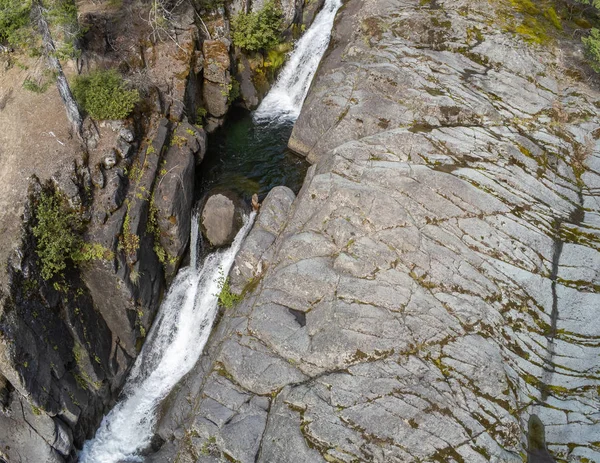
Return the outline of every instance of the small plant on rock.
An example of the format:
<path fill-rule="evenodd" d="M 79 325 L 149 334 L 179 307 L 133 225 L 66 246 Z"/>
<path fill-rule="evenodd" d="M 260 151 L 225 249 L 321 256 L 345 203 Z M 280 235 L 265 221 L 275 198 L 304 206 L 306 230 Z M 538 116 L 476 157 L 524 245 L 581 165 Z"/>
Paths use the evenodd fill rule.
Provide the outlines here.
<path fill-rule="evenodd" d="M 241 301 L 242 297 L 239 295 L 232 292 L 229 282 L 229 278 L 225 276 L 222 270 L 218 279 L 218 283 L 220 288 L 220 292 L 218 296 L 218 301 L 220 306 L 226 309 L 231 309 L 235 306 Z"/>

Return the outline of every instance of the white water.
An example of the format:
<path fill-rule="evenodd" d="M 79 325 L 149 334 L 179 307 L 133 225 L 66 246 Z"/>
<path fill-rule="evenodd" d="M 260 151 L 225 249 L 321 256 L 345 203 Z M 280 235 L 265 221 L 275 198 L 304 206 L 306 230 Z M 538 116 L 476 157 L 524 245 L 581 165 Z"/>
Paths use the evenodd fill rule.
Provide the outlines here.
<path fill-rule="evenodd" d="M 156 421 L 157 407 L 179 381 L 196 363 L 208 339 L 217 311 L 218 294 L 220 290 L 221 277 L 228 274 L 237 253 L 254 220 L 254 211 L 246 221 L 230 248 L 217 251 L 207 256 L 201 268 L 196 268 L 196 263 L 179 271 L 161 307 L 143 348 L 130 373 L 123 392 L 123 397 L 103 420 L 94 438 L 86 442 L 80 455 L 80 463 L 92 463 L 140 462 L 144 459 L 137 453 L 150 445 Z M 196 214 L 192 221 L 191 262 L 197 263 L 198 220 Z"/>
<path fill-rule="evenodd" d="M 157 418 L 156 413 L 158 406 L 185 374 L 189 372 L 199 358 L 208 339 L 217 311 L 218 295 L 222 276 L 228 274 L 238 251 L 255 218 L 253 211 L 229 248 L 209 255 L 198 269 L 198 244 L 201 237 L 198 230 L 198 216 L 193 214 L 190 247 L 191 265 L 179 271 L 160 309 L 157 317 L 127 380 L 121 399 L 104 418 L 94 438 L 86 442 L 79 456 L 80 463 L 142 462 L 144 458 L 138 453 L 150 446 Z M 253 115 L 257 121 L 293 121 L 297 119 L 319 64 L 328 46 L 336 12 L 341 7 L 341 0 L 327 0 L 311 26 L 297 43 L 277 81 Z"/>
<path fill-rule="evenodd" d="M 297 43 L 289 59 L 280 74 L 275 84 L 254 113 L 255 120 L 297 120 L 304 101 L 307 95 L 310 85 L 329 43 L 335 15 L 342 4 L 341 0 L 327 0 L 311 26 Z"/>

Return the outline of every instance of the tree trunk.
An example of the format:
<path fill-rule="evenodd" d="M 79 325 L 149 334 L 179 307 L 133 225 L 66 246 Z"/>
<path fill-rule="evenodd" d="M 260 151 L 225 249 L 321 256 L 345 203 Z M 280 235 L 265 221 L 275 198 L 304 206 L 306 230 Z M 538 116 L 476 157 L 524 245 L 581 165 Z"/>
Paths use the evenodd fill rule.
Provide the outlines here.
<path fill-rule="evenodd" d="M 73 96 L 59 60 L 56 56 L 56 48 L 50 30 L 48 23 L 44 14 L 44 7 L 41 0 L 35 0 L 33 4 L 36 7 L 38 15 L 38 25 L 49 66 L 57 73 L 57 86 L 62 100 L 65 107 L 68 119 L 71 124 L 74 131 L 80 139 L 82 136 L 82 117 L 78 106 Z"/>

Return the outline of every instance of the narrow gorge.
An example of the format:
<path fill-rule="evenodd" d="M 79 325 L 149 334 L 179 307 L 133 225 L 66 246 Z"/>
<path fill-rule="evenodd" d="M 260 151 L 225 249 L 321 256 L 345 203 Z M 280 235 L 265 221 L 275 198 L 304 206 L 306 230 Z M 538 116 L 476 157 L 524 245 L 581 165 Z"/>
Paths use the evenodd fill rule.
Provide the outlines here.
<path fill-rule="evenodd" d="M 83 117 L 79 136 L 42 59 L 31 57 L 12 44 L 13 30 L 1 32 L 0 101 L 1 220 L 0 331 L 0 462 L 164 463 L 469 462 L 600 462 L 600 89 L 599 4 L 585 0 L 467 0 L 183 1 L 75 1 L 80 35 L 71 58 L 56 52 Z M 81 94 L 94 86 L 97 71 L 122 94 L 117 110 L 138 95 L 125 117 L 105 120 Z M 41 0 L 29 15 L 41 15 L 59 51 L 66 33 L 43 10 L 55 0 Z"/>

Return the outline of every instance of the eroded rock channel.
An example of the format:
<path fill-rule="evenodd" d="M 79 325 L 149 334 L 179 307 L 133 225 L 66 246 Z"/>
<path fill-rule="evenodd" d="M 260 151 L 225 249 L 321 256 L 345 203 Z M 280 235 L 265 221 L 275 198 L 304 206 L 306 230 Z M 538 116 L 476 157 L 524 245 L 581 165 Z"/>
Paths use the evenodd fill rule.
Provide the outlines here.
<path fill-rule="evenodd" d="M 242 196 L 258 193 L 263 204 L 228 273 L 231 293 L 242 298 L 220 313 L 199 359 L 156 410 L 156 422 L 141 459 L 150 462 L 496 462 L 600 462 L 600 320 L 597 309 L 600 304 L 600 91 L 571 36 L 558 34 L 552 43 L 533 43 L 517 24 L 528 16 L 512 2 L 477 0 L 348 0 L 335 16 L 331 42 L 310 86 L 302 89 L 303 110 L 296 112 L 277 85 L 273 88 L 279 116 L 296 118 L 288 146 L 311 162 L 299 193 L 278 184 L 298 181 L 298 162 L 280 145 L 268 154 L 264 172 L 252 173 L 261 150 L 243 137 L 261 132 L 247 113 L 230 119 L 209 141 L 208 154 L 204 155 L 204 135 L 194 127 L 156 119 L 152 140 L 177 136 L 186 140 L 169 147 L 194 163 L 201 150 L 207 167 L 196 175 L 196 196 L 208 189 L 233 189 Z M 55 462 L 73 454 L 71 428 L 80 430 L 75 439 L 80 445 L 112 398 L 105 384 L 118 385 L 137 354 L 140 328 L 147 328 L 160 299 L 162 274 L 174 278 L 178 264 L 155 265 L 153 256 L 123 256 L 122 272 L 137 271 L 152 284 L 126 285 L 123 297 L 141 298 L 153 310 L 140 314 L 132 304 L 129 318 L 114 309 L 85 312 L 81 325 L 69 324 L 73 339 L 87 339 L 84 327 L 96 326 L 100 365 L 112 365 L 108 378 L 91 358 L 78 369 L 91 373 L 83 382 L 101 385 L 98 393 L 78 391 L 70 368 L 37 387 L 35 374 L 27 373 L 31 356 L 0 368 L 10 387 L 0 383 L 0 401 L 37 423 L 46 446 L 35 443 L 44 459 L 50 449 Z M 218 66 L 205 73 L 204 101 L 215 100 L 207 123 L 216 129 L 228 108 L 216 88 L 232 76 Z M 3 312 L 3 326 L 16 326 L 34 342 L 38 323 L 48 324 L 51 333 L 62 331 L 59 321 L 76 313 L 74 305 L 53 303 L 67 315 L 34 317 L 31 325 L 7 322 L 16 310 Z M 82 274 L 83 297 L 109 302 L 99 282 L 115 269 L 92 267 Z M 63 404 L 74 390 L 99 412 L 82 414 L 89 422 L 72 425 Z M 190 229 L 165 227 L 164 249 L 182 260 Z M 171 200 L 158 205 L 163 228 L 169 223 Z M 79 350 L 70 344 L 46 355 L 61 359 Z M 146 207 L 130 191 L 129 202 L 143 216 Z M 273 175 L 268 164 L 279 156 L 285 169 Z M 107 218 L 123 224 L 126 212 L 117 208 Z M 209 50 L 221 57 L 207 66 L 227 60 L 220 44 Z M 159 159 L 146 149 L 146 159 L 156 171 Z M 34 367 L 39 379 L 50 378 L 43 365 Z M 122 202 L 116 188 L 105 203 Z M 285 141 L 292 125 L 275 133 Z M 192 190 L 183 188 L 178 197 L 193 198 Z M 224 30 L 217 17 L 209 31 Z M 27 401 L 44 407 L 38 416 Z M 24 421 L 0 418 L 12 426 Z M 291 82 L 298 74 L 280 73 Z M 30 461 L 13 455 L 7 461 Z M 27 314 L 38 310 L 25 304 Z"/>

